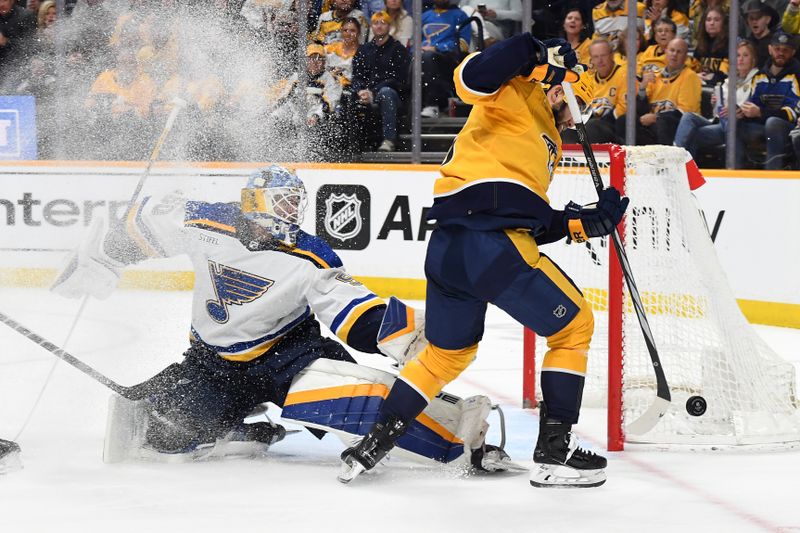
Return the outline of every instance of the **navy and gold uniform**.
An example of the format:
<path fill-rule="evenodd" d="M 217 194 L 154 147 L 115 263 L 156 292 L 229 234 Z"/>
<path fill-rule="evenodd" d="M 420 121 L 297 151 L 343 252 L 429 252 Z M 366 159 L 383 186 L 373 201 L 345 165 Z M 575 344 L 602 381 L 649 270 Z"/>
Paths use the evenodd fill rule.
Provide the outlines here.
<path fill-rule="evenodd" d="M 441 175 L 434 185 L 434 203 L 428 215 L 439 223 L 428 245 L 425 267 L 427 282 L 426 307 L 426 334 L 430 346 L 404 367 L 382 409 L 383 417 L 411 418 L 475 358 L 483 332 L 487 303 L 493 303 L 547 339 L 550 349 L 543 360 L 542 389 L 552 416 L 573 423 L 577 421 L 593 321 L 591 309 L 571 280 L 539 249 L 539 245 L 565 237 L 564 213 L 551 208 L 546 194 L 561 154 L 561 143 L 552 106 L 540 82 L 530 82 L 535 43 L 528 33 L 502 41 L 485 51 L 468 56 L 455 71 L 454 80 L 459 98 L 474 106 L 440 170 Z"/>

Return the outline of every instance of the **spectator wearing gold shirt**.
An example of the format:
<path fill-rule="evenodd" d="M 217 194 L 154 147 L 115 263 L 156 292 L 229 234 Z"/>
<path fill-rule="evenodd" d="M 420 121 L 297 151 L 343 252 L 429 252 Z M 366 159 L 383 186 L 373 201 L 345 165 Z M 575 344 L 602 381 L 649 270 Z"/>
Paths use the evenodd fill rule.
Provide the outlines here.
<path fill-rule="evenodd" d="M 643 73 L 637 94 L 637 145 L 656 144 L 672 145 L 677 127 L 683 113 L 689 112 L 700 113 L 701 81 L 696 72 L 686 66 L 686 61 L 688 54 L 688 45 L 682 38 L 674 38 L 668 45 L 666 51 L 666 67 L 660 72 L 647 71 Z"/>
<path fill-rule="evenodd" d="M 600 38 L 593 40 L 589 48 L 590 59 L 594 69 L 582 75 L 587 86 L 591 87 L 592 99 L 588 106 L 589 117 L 585 124 L 588 137 L 591 143 L 620 143 L 620 139 L 616 131 L 617 118 L 624 114 L 624 102 L 627 92 L 627 79 L 625 68 L 619 65 L 614 61 L 612 48 L 608 39 Z M 568 128 L 562 134 L 562 141 L 566 143 L 578 143 L 576 131 Z"/>

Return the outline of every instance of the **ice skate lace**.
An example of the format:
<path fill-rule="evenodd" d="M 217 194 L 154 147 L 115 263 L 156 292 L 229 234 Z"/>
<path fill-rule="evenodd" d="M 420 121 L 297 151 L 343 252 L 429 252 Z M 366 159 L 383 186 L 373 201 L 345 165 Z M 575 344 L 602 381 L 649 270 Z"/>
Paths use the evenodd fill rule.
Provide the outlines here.
<path fill-rule="evenodd" d="M 568 435 L 569 437 L 568 451 L 566 459 L 567 461 L 577 452 L 582 455 L 587 459 L 591 459 L 597 455 L 593 452 L 585 449 L 579 446 L 577 438 L 570 432 Z"/>

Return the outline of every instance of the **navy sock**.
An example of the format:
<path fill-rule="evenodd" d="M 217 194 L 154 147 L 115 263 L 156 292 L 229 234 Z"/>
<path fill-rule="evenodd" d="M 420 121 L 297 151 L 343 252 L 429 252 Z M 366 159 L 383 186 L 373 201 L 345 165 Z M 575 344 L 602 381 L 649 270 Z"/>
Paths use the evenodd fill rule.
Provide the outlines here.
<path fill-rule="evenodd" d="M 585 380 L 583 376 L 554 371 L 542 371 L 541 376 L 541 386 L 543 398 L 547 406 L 548 416 L 554 419 L 572 424 L 577 424 Z"/>
<path fill-rule="evenodd" d="M 392 416 L 396 417 L 407 423 L 414 419 L 426 408 L 428 403 L 427 399 L 404 381 L 398 378 L 394 384 L 387 397 L 382 404 L 378 416 L 378 422 L 382 423 Z"/>

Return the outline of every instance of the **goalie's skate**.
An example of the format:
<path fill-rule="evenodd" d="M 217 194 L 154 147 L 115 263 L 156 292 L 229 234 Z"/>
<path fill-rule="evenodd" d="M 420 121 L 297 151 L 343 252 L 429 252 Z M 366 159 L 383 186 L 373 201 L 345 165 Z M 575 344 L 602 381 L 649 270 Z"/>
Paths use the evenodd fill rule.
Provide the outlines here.
<path fill-rule="evenodd" d="M 20 469 L 22 465 L 19 457 L 20 453 L 20 449 L 19 445 L 12 441 L 0 439 L 0 475 L 16 470 Z"/>
<path fill-rule="evenodd" d="M 484 444 L 482 447 L 472 450 L 470 457 L 470 463 L 473 469 L 477 473 L 517 472 L 523 472 L 528 471 L 528 468 L 513 462 L 504 449 L 498 446 Z"/>
<path fill-rule="evenodd" d="M 368 434 L 363 437 L 355 446 L 348 448 L 341 454 L 342 466 L 338 477 L 339 481 L 345 484 L 350 482 L 362 473 L 375 467 L 388 453 L 394 447 L 396 442 L 405 432 L 407 428 L 407 424 L 398 418 L 392 417 L 384 423 L 377 423 Z"/>
<path fill-rule="evenodd" d="M 571 424 L 559 421 L 548 417 L 546 407 L 542 402 L 540 416 L 540 430 L 534 454 L 534 467 L 531 471 L 530 484 L 536 487 L 572 488 L 585 488 L 601 486 L 606 480 L 604 469 L 608 464 L 605 458 L 592 452 L 583 449 L 578 446 L 577 440 L 571 432 Z"/>

